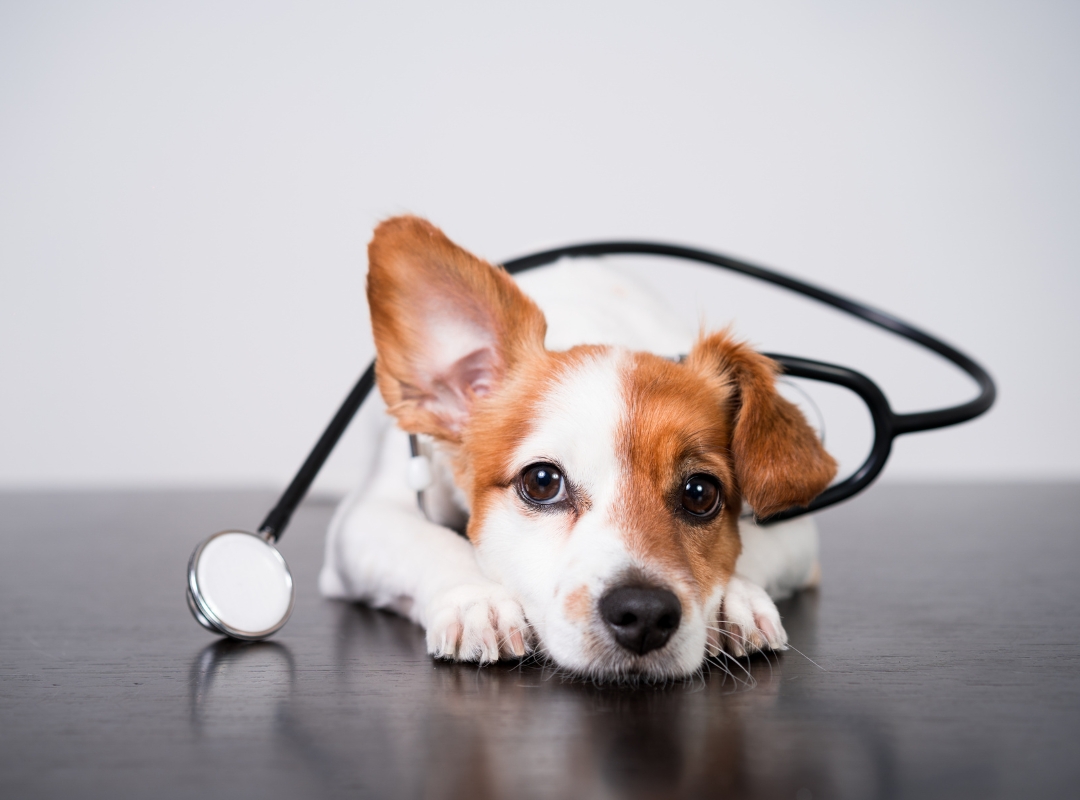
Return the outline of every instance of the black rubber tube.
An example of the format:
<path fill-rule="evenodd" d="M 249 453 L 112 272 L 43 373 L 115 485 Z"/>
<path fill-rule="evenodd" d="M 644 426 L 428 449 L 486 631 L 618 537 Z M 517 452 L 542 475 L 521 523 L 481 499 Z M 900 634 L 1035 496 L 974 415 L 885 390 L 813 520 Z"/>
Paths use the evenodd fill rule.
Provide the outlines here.
<path fill-rule="evenodd" d="M 373 361 L 360 378 L 336 413 L 297 473 L 274 507 L 268 514 L 259 528 L 259 532 L 270 537 L 274 541 L 278 540 L 289 523 L 293 513 L 308 492 L 312 483 L 344 432 L 375 384 L 375 365 Z"/>

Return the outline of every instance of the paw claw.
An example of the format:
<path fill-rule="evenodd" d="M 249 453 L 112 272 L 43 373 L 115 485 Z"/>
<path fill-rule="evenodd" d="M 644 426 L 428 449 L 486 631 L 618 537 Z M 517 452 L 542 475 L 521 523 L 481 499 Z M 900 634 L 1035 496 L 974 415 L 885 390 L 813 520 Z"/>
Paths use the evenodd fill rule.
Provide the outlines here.
<path fill-rule="evenodd" d="M 440 658 L 454 659 L 461 636 L 462 630 L 461 624 L 456 622 L 448 625 L 443 631 L 438 645 L 432 650 L 432 654 Z"/>
<path fill-rule="evenodd" d="M 524 636 L 520 630 L 515 630 L 510 637 L 510 647 L 515 656 L 522 657 L 525 655 L 525 651 Z"/>
<path fill-rule="evenodd" d="M 500 651 L 495 632 L 493 629 L 489 628 L 482 632 L 481 636 L 482 644 L 479 663 L 493 663 L 498 661 Z"/>
<path fill-rule="evenodd" d="M 710 629 L 707 631 L 706 644 L 706 650 L 708 657 L 717 657 L 723 649 L 721 639 L 721 635 L 719 631 L 715 629 Z"/>

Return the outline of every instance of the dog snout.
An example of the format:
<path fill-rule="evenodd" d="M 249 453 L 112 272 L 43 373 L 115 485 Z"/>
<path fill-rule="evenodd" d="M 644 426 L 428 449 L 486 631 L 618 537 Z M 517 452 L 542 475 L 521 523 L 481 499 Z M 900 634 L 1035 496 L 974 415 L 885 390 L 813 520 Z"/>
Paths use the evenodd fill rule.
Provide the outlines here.
<path fill-rule="evenodd" d="M 681 605 L 676 595 L 667 589 L 655 587 L 631 586 L 620 586 L 609 591 L 601 598 L 600 605 L 601 616 L 620 645 L 628 650 L 641 655 L 664 646 L 681 622 Z"/>

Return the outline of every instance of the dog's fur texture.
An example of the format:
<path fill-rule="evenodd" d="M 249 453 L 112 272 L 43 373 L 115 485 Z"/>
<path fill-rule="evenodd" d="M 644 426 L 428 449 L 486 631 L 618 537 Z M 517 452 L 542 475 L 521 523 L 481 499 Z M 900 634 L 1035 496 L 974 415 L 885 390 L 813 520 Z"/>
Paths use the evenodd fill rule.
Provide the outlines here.
<path fill-rule="evenodd" d="M 776 393 L 776 365 L 724 331 L 692 338 L 647 292 L 600 264 L 577 263 L 534 271 L 516 283 L 508 274 L 459 248 L 429 222 L 405 215 L 380 224 L 369 247 L 368 297 L 377 352 L 377 379 L 386 406 L 366 410 L 368 432 L 381 439 L 377 459 L 360 487 L 342 502 L 330 528 L 320 586 L 326 596 L 359 600 L 403 614 L 426 628 L 428 651 L 437 657 L 484 663 L 537 651 L 570 673 L 602 680 L 663 680 L 695 674 L 709 655 L 786 648 L 786 636 L 773 600 L 818 580 L 816 528 L 805 518 L 763 530 L 739 515 L 745 501 L 760 517 L 810 500 L 831 482 L 837 467 L 797 408 Z M 642 653 L 617 643 L 600 603 L 611 590 L 627 586 L 665 589 L 677 597 L 682 617 L 663 645 Z M 420 434 L 436 475 L 422 514 L 405 480 L 408 446 L 405 432 Z M 722 507 L 711 519 L 694 517 L 679 502 L 689 476 L 711 475 L 721 486 Z M 539 506 L 525 495 L 523 474 L 535 463 L 555 465 L 563 477 L 557 503 Z M 689 354 L 679 363 L 654 353 Z"/>

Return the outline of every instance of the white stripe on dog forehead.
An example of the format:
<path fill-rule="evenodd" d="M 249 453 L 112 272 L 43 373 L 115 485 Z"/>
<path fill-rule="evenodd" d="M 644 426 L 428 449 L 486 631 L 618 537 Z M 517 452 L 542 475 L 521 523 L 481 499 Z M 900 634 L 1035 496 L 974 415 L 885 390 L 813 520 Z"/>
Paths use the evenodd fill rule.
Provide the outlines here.
<path fill-rule="evenodd" d="M 623 463 L 616 450 L 616 430 L 625 413 L 622 373 L 626 352 L 613 348 L 593 355 L 562 375 L 537 403 L 531 433 L 514 452 L 514 464 L 517 470 L 537 461 L 553 461 L 563 468 L 566 478 L 586 491 L 595 502 L 604 503 L 609 497 Z"/>

